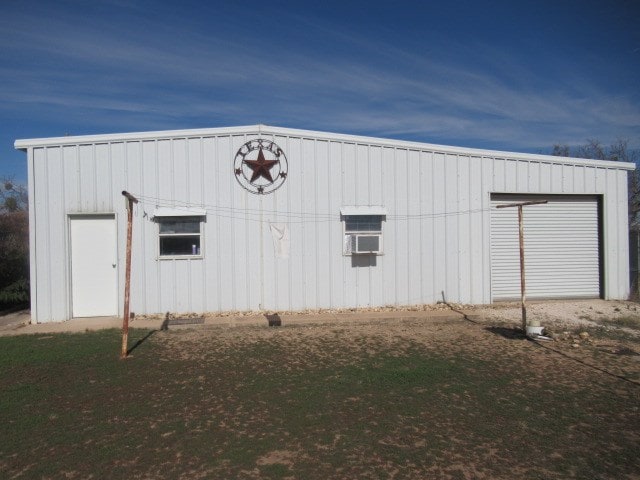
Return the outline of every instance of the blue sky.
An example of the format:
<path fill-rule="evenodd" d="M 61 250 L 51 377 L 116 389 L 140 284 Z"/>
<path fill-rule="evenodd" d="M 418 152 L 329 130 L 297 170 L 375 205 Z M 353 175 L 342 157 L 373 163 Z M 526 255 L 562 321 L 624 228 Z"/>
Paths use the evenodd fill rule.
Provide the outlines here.
<path fill-rule="evenodd" d="M 13 149 L 14 140 L 19 138 L 260 124 L 368 135 L 462 146 L 526 152 L 549 152 L 554 143 L 580 144 L 592 137 L 608 143 L 624 137 L 635 149 L 640 147 L 640 6 L 637 1 L 420 1 L 303 1 L 156 2 L 140 0 L 56 1 L 1 0 L 0 5 L 0 175 L 13 175 L 18 181 L 26 181 L 26 155 Z"/>

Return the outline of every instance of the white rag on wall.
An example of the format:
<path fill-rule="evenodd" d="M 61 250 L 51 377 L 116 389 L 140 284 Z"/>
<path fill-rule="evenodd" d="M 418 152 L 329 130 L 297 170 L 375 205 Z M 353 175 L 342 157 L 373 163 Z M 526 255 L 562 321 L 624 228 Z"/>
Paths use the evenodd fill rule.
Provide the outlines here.
<path fill-rule="evenodd" d="M 270 224 L 270 228 L 272 235 L 275 254 L 276 258 L 287 259 L 289 258 L 290 242 L 290 238 L 288 226 L 285 224 Z"/>

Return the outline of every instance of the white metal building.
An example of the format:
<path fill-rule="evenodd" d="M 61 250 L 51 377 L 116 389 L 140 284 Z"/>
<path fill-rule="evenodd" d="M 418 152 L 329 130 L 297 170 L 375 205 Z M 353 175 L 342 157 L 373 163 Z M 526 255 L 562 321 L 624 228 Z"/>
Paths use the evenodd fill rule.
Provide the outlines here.
<path fill-rule="evenodd" d="M 60 321 L 75 317 L 117 315 L 123 312 L 126 230 L 125 190 L 140 199 L 134 210 L 131 311 L 141 313 L 270 310 L 274 311 L 435 303 L 444 296 L 447 301 L 478 304 L 519 297 L 517 212 L 514 208 L 495 209 L 496 204 L 543 198 L 549 203 L 524 208 L 528 298 L 591 297 L 622 299 L 628 296 L 627 173 L 634 164 L 471 149 L 271 127 L 259 126 L 19 140 L 14 145 L 28 154 L 32 321 L 40 322 Z"/>

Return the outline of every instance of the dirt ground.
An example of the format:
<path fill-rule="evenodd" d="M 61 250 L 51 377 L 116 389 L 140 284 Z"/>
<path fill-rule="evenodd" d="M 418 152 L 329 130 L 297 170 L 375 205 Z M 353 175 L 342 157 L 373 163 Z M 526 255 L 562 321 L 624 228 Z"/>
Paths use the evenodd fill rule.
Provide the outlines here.
<path fill-rule="evenodd" d="M 131 332 L 132 356 L 126 363 L 117 359 L 118 331 L 112 330 L 75 335 L 4 338 L 8 366 L 2 378 L 14 406 L 4 418 L 0 408 L 0 476 L 7 478 L 124 478 L 305 478 L 580 479 L 640 479 L 640 396 L 640 315 L 637 303 L 585 301 L 531 303 L 528 317 L 539 320 L 553 340 L 525 341 L 519 331 L 520 305 L 504 304 L 488 307 L 447 305 L 414 308 L 466 313 L 436 316 L 407 315 L 378 317 L 360 311 L 356 318 L 318 322 L 319 315 L 307 314 L 308 321 L 277 327 L 256 326 L 201 325 Z M 34 345 L 50 345 L 43 358 L 23 353 Z M 10 368 L 20 354 L 25 365 Z"/>
<path fill-rule="evenodd" d="M 635 303 L 591 301 L 532 303 L 529 316 L 540 321 L 552 340 L 524 341 L 519 332 L 520 306 L 516 304 L 471 308 L 466 318 L 390 319 L 277 328 L 198 328 L 176 331 L 155 339 L 163 345 L 160 365 L 176 360 L 206 364 L 212 359 L 211 347 L 215 344 L 219 355 L 232 356 L 237 352 L 274 346 L 283 353 L 280 368 L 292 373 L 313 371 L 319 365 L 329 365 L 337 369 L 346 367 L 356 359 L 372 358 L 392 352 L 400 358 L 407 357 L 416 349 L 436 357 L 453 358 L 462 364 L 469 359 L 470 385 L 474 385 L 473 375 L 479 375 L 491 385 L 491 374 L 503 379 L 522 371 L 522 376 L 488 392 L 486 398 L 471 390 L 455 393 L 439 392 L 449 409 L 437 410 L 436 403 L 430 403 L 431 413 L 417 413 L 410 426 L 390 423 L 387 434 L 372 429 L 368 434 L 372 444 L 353 456 L 369 456 L 334 472 L 335 478 L 358 478 L 376 473 L 395 478 L 581 478 L 596 472 L 599 478 L 640 478 L 640 462 L 622 451 L 633 445 L 640 445 L 638 390 L 640 386 L 640 313 Z M 293 477 L 301 468 L 339 445 L 293 446 L 286 443 L 282 447 L 265 453 L 257 459 L 254 468 L 241 471 L 246 478 L 261 478 L 265 465 L 279 465 Z M 433 432 L 446 438 L 450 445 L 442 450 L 437 458 L 404 465 L 379 453 L 390 447 L 410 450 L 418 458 L 429 458 Z M 256 356 L 242 361 L 251 363 L 251 370 L 266 374 L 276 367 L 269 359 Z M 522 407 L 527 420 L 520 425 L 508 416 Z M 496 412 L 503 414 L 502 426 L 487 425 L 496 421 Z M 527 453 L 519 452 L 518 442 L 529 445 Z M 350 400 L 359 405 L 363 400 L 355 392 Z M 496 366 L 495 372 L 481 369 L 483 364 Z M 484 410 L 492 420 L 481 418 Z"/>
<path fill-rule="evenodd" d="M 479 356 L 491 355 L 491 343 L 507 349 L 514 344 L 498 342 L 495 335 L 510 339 L 520 337 L 521 313 L 520 303 L 513 302 L 483 306 L 448 304 L 429 305 L 399 309 L 391 307 L 371 309 L 376 313 L 387 310 L 391 312 L 406 311 L 407 317 L 367 319 L 367 310 L 359 311 L 359 319 L 355 321 L 315 324 L 313 320 L 315 312 L 301 313 L 302 318 L 308 315 L 309 325 L 291 329 L 269 329 L 252 331 L 250 336 L 240 328 L 225 329 L 221 332 L 219 327 L 213 328 L 217 342 L 237 343 L 258 342 L 260 338 L 297 339 L 302 335 L 322 339 L 328 335 L 332 337 L 338 332 L 341 339 L 357 343 L 357 339 L 370 338 L 396 343 L 401 338 L 400 344 L 416 342 L 433 347 L 435 343 L 442 344 L 458 340 L 462 334 L 467 349 L 476 350 Z M 640 382 L 640 304 L 626 301 L 608 301 L 597 299 L 583 300 L 541 301 L 527 303 L 527 319 L 538 321 L 544 328 L 544 338 L 536 341 L 540 348 L 565 352 L 577 358 L 591 358 L 595 355 L 594 365 L 611 368 L 614 375 L 621 374 Z M 197 355 L 199 344 L 208 342 L 202 333 L 212 327 L 187 327 L 181 336 L 173 339 L 184 343 L 184 348 L 177 349 L 188 357 Z M 430 321 L 425 317 L 411 318 L 411 312 L 420 310 L 450 311 L 464 314 L 463 321 L 440 320 L 436 316 Z M 598 356 L 599 352 L 611 355 Z M 433 327 L 438 334 L 433 334 Z"/>
<path fill-rule="evenodd" d="M 603 321 L 625 319 L 640 321 L 640 304 L 628 301 L 623 301 L 592 299 L 586 300 L 534 301 L 527 302 L 527 312 L 528 320 L 539 320 L 542 326 L 547 326 L 551 328 L 581 326 L 593 327 L 601 325 Z M 521 308 L 519 303 L 499 303 L 489 306 L 475 306 L 468 307 L 487 321 L 501 321 L 507 323 L 515 322 L 519 324 L 521 316 Z"/>

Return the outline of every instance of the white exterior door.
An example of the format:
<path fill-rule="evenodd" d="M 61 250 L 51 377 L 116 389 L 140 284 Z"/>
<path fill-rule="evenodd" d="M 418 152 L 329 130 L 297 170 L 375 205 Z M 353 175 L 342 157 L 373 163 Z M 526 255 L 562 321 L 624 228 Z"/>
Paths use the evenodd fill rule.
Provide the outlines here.
<path fill-rule="evenodd" d="M 518 217 L 517 208 L 495 208 L 500 204 L 542 200 L 548 200 L 547 204 L 527 206 L 523 207 L 526 294 L 527 298 L 596 298 L 600 296 L 600 273 L 598 203 L 597 196 L 575 195 L 519 195 L 493 194 L 491 198 L 491 287 L 493 300 L 512 300 L 520 297 L 520 279 Z"/>
<path fill-rule="evenodd" d="M 72 305 L 73 317 L 114 316 L 118 313 L 117 278 L 117 244 L 116 223 L 114 215 L 89 215 L 85 216 L 72 216 L 70 222 L 71 256 Z"/>

